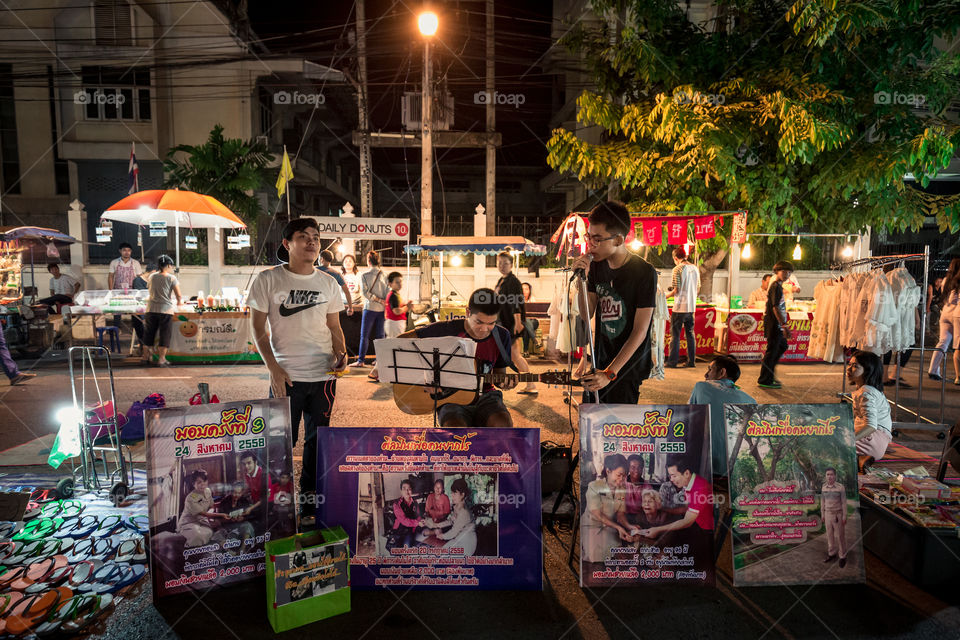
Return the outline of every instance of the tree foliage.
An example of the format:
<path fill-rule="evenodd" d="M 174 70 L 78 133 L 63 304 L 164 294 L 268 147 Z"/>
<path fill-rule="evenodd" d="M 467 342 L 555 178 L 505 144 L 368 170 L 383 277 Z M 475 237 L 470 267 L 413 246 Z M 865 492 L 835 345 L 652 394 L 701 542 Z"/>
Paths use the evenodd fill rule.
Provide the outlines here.
<path fill-rule="evenodd" d="M 263 143 L 223 138 L 223 125 L 217 124 L 211 131 L 207 141 L 198 145 L 179 145 L 170 149 L 164 163 L 165 186 L 169 188 L 181 188 L 213 196 L 239 216 L 252 230 L 261 208 L 253 192 L 263 186 L 267 176 L 266 166 L 273 158 Z"/>
<path fill-rule="evenodd" d="M 865 0 L 857 3 L 832 0 L 719 0 L 719 23 L 731 27 L 705 30 L 691 23 L 674 0 L 592 0 L 592 9 L 606 21 L 574 28 L 563 41 L 575 51 L 583 53 L 598 90 L 582 92 L 577 101 L 580 131 L 600 130 L 598 143 L 565 129 L 555 129 L 548 144 L 548 162 L 554 169 L 571 172 L 592 188 L 619 181 L 633 210 L 688 210 L 691 201 L 710 209 L 748 209 L 751 232 L 860 232 L 868 226 L 889 230 L 918 229 L 926 215 L 935 215 L 941 229 L 960 230 L 960 199 L 930 196 L 904 182 L 910 173 L 924 186 L 950 163 L 960 141 L 960 126 L 946 118 L 946 108 L 959 91 L 960 55 L 936 48 L 936 38 L 951 40 L 960 28 L 960 2 L 940 0 Z M 721 240 L 702 251 L 722 252 L 726 243 Z"/>

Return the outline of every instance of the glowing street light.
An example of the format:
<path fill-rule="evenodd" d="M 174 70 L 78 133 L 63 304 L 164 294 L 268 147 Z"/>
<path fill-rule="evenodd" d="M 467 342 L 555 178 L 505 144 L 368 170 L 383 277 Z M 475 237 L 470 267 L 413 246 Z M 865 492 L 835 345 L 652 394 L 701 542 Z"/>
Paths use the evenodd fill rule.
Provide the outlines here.
<path fill-rule="evenodd" d="M 741 258 L 746 260 L 751 258 L 752 254 L 751 244 L 748 242 L 743 245 L 741 254 Z"/>
<path fill-rule="evenodd" d="M 630 243 L 629 248 L 635 252 L 640 250 L 643 245 L 642 244 L 642 243 L 639 239 L 635 239 Z"/>
<path fill-rule="evenodd" d="M 460 267 L 463 263 L 461 255 L 457 254 L 450 257 L 450 265 L 453 267 Z"/>
<path fill-rule="evenodd" d="M 418 27 L 421 34 L 425 36 L 434 36 L 437 31 L 439 22 L 438 17 L 433 11 L 426 11 L 418 15 Z"/>
<path fill-rule="evenodd" d="M 797 238 L 797 243 L 795 246 L 792 256 L 794 260 L 800 260 L 802 256 L 802 251 L 800 243 L 800 235 Z"/>

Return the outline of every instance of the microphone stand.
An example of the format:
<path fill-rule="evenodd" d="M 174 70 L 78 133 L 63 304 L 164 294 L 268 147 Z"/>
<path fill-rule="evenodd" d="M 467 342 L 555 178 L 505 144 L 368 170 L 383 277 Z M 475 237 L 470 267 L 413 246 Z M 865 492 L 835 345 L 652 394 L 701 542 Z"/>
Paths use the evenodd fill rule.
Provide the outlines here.
<path fill-rule="evenodd" d="M 583 319 L 585 323 L 585 331 L 587 335 L 590 351 L 590 358 L 593 372 L 597 369 L 595 354 L 595 349 L 594 336 L 591 327 L 591 319 L 589 316 L 589 311 L 585 272 L 581 270 L 576 270 L 572 279 L 578 279 L 578 299 L 582 303 L 580 308 L 587 310 L 588 316 Z M 600 404 L 599 391 L 594 391 L 595 403 Z"/>

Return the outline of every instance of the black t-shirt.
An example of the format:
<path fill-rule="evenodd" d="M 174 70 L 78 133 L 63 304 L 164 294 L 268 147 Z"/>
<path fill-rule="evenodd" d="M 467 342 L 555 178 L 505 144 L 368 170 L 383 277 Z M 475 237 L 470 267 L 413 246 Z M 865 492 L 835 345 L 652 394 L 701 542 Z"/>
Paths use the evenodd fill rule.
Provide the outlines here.
<path fill-rule="evenodd" d="M 522 285 L 518 278 L 512 273 L 499 279 L 496 289 L 501 301 L 498 323 L 507 329 L 510 334 L 514 335 L 515 325 L 514 314 L 520 313 L 523 321 L 525 313 Z"/>
<path fill-rule="evenodd" d="M 632 255 L 619 269 L 612 269 L 606 260 L 593 263 L 590 268 L 587 283 L 588 291 L 597 294 L 597 314 L 598 320 L 595 339 L 597 367 L 602 370 L 609 365 L 619 352 L 633 331 L 636 309 L 656 307 L 657 273 L 653 266 L 638 256 Z M 649 376 L 652 368 L 649 329 L 643 342 L 617 376 L 637 381 L 638 385 Z"/>
<path fill-rule="evenodd" d="M 415 330 L 417 337 L 424 338 L 455 336 L 453 337 L 466 337 L 475 341 L 477 345 L 475 358 L 479 366 L 479 373 L 484 374 L 490 373 L 495 369 L 502 369 L 512 366 L 510 359 L 510 333 L 502 327 L 496 325 L 489 336 L 482 340 L 476 340 L 466 332 L 464 318 L 438 322 Z M 484 392 L 493 389 L 493 385 L 484 384 Z M 494 337 L 495 331 L 499 337 L 500 347 Z"/>
<path fill-rule="evenodd" d="M 782 284 L 779 280 L 773 279 L 768 286 L 768 295 L 765 309 L 764 322 L 765 329 L 769 330 L 780 325 L 780 320 L 774 312 L 774 308 L 779 308 L 781 313 L 781 318 L 786 318 L 786 306 Z"/>

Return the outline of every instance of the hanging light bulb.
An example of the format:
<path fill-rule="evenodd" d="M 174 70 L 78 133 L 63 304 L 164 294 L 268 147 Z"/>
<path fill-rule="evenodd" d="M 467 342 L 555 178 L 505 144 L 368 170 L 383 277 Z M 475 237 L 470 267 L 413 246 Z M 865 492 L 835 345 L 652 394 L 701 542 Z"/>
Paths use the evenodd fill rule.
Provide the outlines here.
<path fill-rule="evenodd" d="M 800 236 L 798 235 L 797 239 L 797 243 L 794 249 L 792 256 L 794 260 L 800 260 L 802 256 L 802 251 L 800 243 Z"/>
<path fill-rule="evenodd" d="M 847 258 L 851 258 L 855 252 L 851 244 L 847 244 L 843 249 L 841 253 L 842 257 Z"/>
<path fill-rule="evenodd" d="M 635 239 L 630 243 L 629 248 L 634 251 L 639 251 L 642 246 L 642 242 L 638 239 Z"/>
<path fill-rule="evenodd" d="M 743 246 L 741 253 L 741 259 L 750 259 L 752 255 L 751 243 L 747 242 Z"/>
<path fill-rule="evenodd" d="M 461 256 L 458 254 L 454 254 L 450 259 L 450 265 L 454 267 L 458 267 L 462 265 L 463 261 Z"/>

